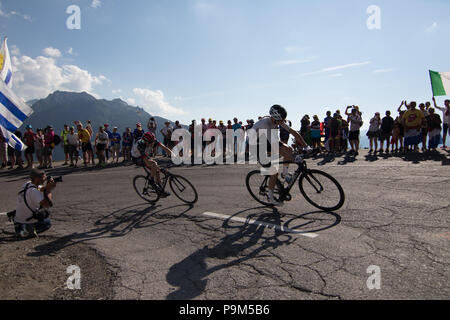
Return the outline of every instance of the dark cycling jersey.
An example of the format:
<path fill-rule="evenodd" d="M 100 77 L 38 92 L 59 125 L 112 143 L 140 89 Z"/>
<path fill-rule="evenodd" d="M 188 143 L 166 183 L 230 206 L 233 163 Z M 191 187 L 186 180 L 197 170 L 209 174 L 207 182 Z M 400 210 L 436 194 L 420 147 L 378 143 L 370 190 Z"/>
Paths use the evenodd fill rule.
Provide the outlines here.
<path fill-rule="evenodd" d="M 161 143 L 156 140 L 156 138 L 152 132 L 153 139 L 149 143 L 142 139 L 139 139 L 137 142 L 137 148 L 142 158 L 146 158 L 147 156 L 147 155 L 146 151 L 148 147 L 158 147 L 162 145 Z"/>

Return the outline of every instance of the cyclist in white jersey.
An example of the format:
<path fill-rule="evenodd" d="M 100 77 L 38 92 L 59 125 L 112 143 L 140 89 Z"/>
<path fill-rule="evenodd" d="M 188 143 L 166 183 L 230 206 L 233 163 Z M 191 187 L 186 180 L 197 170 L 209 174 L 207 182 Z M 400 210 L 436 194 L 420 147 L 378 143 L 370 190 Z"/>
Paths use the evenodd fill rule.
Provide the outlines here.
<path fill-rule="evenodd" d="M 270 116 L 265 117 L 258 121 L 252 128 L 257 131 L 261 129 L 266 129 L 269 135 L 269 130 L 276 129 L 281 127 L 288 131 L 293 135 L 298 145 L 306 148 L 307 144 L 298 132 L 291 128 L 284 122 L 287 117 L 287 112 L 282 106 L 278 105 L 273 105 L 270 110 Z M 286 144 L 279 141 L 279 153 L 281 157 L 283 157 L 284 161 L 294 161 L 293 154 L 293 149 Z M 277 206 L 281 204 L 275 200 L 273 194 L 275 187 L 277 179 L 277 174 L 270 176 L 268 187 L 268 200 L 270 204 Z M 284 166 L 282 175 L 286 175 L 288 170 L 288 166 Z"/>

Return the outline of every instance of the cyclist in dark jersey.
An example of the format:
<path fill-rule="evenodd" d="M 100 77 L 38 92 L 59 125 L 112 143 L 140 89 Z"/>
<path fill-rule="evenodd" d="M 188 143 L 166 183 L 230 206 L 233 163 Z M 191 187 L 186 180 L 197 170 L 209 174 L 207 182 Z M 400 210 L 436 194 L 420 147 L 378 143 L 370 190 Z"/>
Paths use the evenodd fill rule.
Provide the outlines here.
<path fill-rule="evenodd" d="M 157 162 L 149 157 L 148 153 L 148 149 L 152 150 L 159 147 L 166 151 L 166 154 L 173 155 L 172 151 L 169 148 L 157 141 L 156 136 L 151 132 L 146 132 L 142 137 L 142 138 L 137 141 L 137 148 L 142 160 L 143 165 L 150 169 L 151 175 L 152 177 L 157 183 L 160 188 L 163 197 L 168 196 L 169 193 L 164 192 L 161 186 L 160 169 Z"/>

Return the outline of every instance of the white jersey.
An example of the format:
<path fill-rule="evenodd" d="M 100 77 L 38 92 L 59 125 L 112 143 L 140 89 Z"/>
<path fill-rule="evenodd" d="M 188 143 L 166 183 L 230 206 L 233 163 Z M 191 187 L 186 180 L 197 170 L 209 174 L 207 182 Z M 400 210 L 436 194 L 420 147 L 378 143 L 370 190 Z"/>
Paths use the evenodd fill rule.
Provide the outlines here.
<path fill-rule="evenodd" d="M 278 129 L 279 126 L 284 128 L 285 130 L 289 131 L 290 129 L 290 127 L 285 123 L 284 122 L 280 125 L 279 125 L 272 121 L 271 117 L 269 116 L 267 116 L 256 122 L 252 128 L 253 130 L 254 128 L 257 132 L 261 129 L 271 130 L 274 129 Z"/>

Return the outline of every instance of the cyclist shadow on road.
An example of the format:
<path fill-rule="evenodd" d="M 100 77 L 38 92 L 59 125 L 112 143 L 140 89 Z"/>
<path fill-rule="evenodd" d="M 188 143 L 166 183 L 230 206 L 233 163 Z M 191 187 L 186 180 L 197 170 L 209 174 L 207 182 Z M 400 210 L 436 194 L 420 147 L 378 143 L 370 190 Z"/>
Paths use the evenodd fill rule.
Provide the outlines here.
<path fill-rule="evenodd" d="M 194 207 L 190 205 L 178 205 L 162 208 L 158 205 L 149 206 L 149 204 L 141 204 L 131 206 L 117 210 L 99 219 L 94 223 L 95 227 L 88 231 L 81 233 L 76 232 L 53 240 L 45 244 L 35 247 L 35 251 L 28 254 L 30 256 L 40 256 L 53 254 L 64 248 L 85 242 L 105 238 L 111 238 L 124 237 L 136 229 L 148 228 L 174 220 L 183 216 Z"/>
<path fill-rule="evenodd" d="M 270 251 L 284 245 L 289 245 L 299 240 L 298 236 L 283 231 L 279 228 L 274 228 L 269 226 L 282 226 L 291 229 L 295 228 L 305 233 L 318 232 L 335 226 L 340 223 L 341 217 L 334 213 L 326 213 L 322 211 L 310 212 L 290 218 L 286 215 L 274 214 L 273 210 L 266 207 L 258 207 L 237 212 L 222 224 L 226 235 L 212 248 L 206 246 L 196 251 L 170 268 L 166 276 L 167 282 L 178 289 L 166 297 L 171 300 L 179 300 L 194 299 L 204 292 L 208 283 L 208 277 L 215 272 L 241 264 L 247 264 L 253 259 L 264 256 L 271 255 Z M 247 217 L 247 223 L 236 225 L 231 219 L 235 216 L 252 211 Z M 209 268 L 206 259 L 212 259 L 216 261 L 225 260 L 226 261 Z M 312 226 L 315 219 L 321 221 L 318 225 Z M 323 214 L 323 217 L 313 218 L 318 214 Z M 233 228 L 236 232 L 228 234 Z M 256 219 L 259 223 L 249 222 Z M 272 229 L 273 233 L 266 230 Z M 283 224 L 282 219 L 287 221 Z"/>

